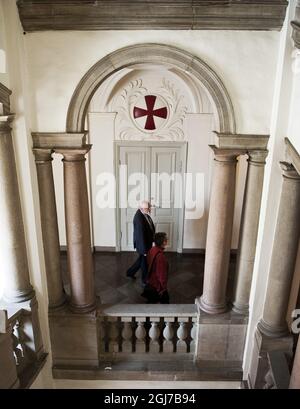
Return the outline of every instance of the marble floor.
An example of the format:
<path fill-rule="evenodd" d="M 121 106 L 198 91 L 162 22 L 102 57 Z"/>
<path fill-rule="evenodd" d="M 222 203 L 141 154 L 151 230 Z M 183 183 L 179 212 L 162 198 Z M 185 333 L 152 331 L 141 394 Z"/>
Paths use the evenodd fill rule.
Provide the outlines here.
<path fill-rule="evenodd" d="M 140 272 L 137 273 L 137 279 L 133 280 L 126 277 L 126 270 L 132 265 L 136 258 L 136 253 L 132 252 L 124 252 L 120 253 L 110 252 L 95 252 L 93 256 L 95 275 L 96 294 L 100 297 L 102 303 L 107 304 L 113 303 L 130 304 L 140 304 L 145 303 L 145 299 L 141 295 L 143 290 L 141 286 Z M 196 297 L 202 294 L 205 255 L 201 254 L 188 254 L 166 253 L 169 263 L 169 275 L 168 286 L 170 297 L 170 303 L 177 304 L 187 304 L 194 303 Z M 67 268 L 67 257 L 64 251 L 61 256 L 65 288 L 68 293 L 69 291 Z M 230 296 L 234 276 L 235 266 L 235 256 L 231 256 L 228 286 L 228 295 Z"/>

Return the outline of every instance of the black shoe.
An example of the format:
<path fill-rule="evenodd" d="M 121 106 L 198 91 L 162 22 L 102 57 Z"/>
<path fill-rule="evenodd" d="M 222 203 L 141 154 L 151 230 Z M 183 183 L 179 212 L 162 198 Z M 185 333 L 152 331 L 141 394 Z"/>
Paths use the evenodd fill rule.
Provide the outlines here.
<path fill-rule="evenodd" d="M 136 276 L 135 275 L 131 275 L 127 273 L 126 274 L 127 277 L 133 279 L 131 280 L 136 280 Z"/>

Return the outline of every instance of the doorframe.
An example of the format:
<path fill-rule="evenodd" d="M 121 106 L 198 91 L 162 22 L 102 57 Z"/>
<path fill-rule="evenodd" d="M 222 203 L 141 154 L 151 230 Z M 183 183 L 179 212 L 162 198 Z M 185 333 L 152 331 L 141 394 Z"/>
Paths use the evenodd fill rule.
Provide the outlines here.
<path fill-rule="evenodd" d="M 121 210 L 119 206 L 120 199 L 119 196 L 119 176 L 120 154 L 120 147 L 137 147 L 141 146 L 146 147 L 173 147 L 181 149 L 181 170 L 183 177 L 183 191 L 186 192 L 186 175 L 187 165 L 188 143 L 187 141 L 178 142 L 168 141 L 128 141 L 114 140 L 114 166 L 116 185 L 116 197 L 115 220 L 116 232 L 115 230 L 116 238 L 116 252 L 121 252 Z M 184 222 L 185 208 L 185 193 L 182 199 L 182 206 L 179 210 L 178 219 L 177 253 L 182 253 L 183 249 Z"/>

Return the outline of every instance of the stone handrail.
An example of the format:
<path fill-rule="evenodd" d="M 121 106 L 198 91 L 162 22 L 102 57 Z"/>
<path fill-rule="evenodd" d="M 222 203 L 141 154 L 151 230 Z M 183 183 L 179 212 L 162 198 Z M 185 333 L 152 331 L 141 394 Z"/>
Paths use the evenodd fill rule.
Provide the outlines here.
<path fill-rule="evenodd" d="M 102 305 L 97 311 L 99 328 L 100 354 L 104 359 L 109 354 L 119 355 L 120 354 L 144 354 L 151 356 L 173 353 L 194 356 L 197 342 L 199 317 L 196 305 L 191 304 L 183 305 L 176 304 L 162 305 L 121 304 L 117 305 Z"/>

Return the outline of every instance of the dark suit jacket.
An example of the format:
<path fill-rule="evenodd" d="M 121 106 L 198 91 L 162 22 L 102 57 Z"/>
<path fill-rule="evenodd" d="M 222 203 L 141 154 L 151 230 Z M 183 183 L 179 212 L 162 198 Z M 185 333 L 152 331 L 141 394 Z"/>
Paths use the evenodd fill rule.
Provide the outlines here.
<path fill-rule="evenodd" d="M 151 248 L 154 240 L 155 228 L 151 218 L 151 223 L 149 224 L 146 218 L 140 210 L 137 210 L 133 220 L 134 234 L 133 241 L 135 250 L 136 249 L 139 254 L 146 254 Z"/>

